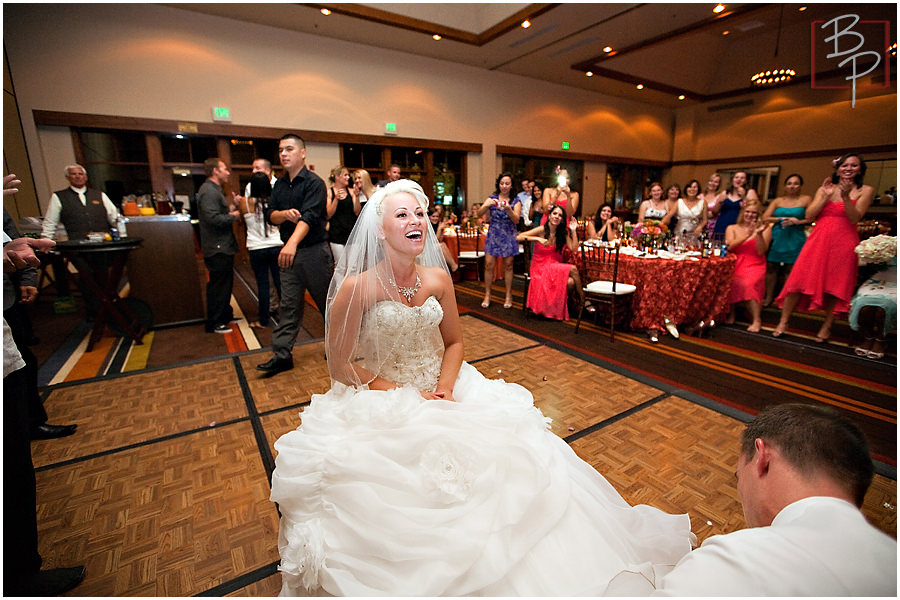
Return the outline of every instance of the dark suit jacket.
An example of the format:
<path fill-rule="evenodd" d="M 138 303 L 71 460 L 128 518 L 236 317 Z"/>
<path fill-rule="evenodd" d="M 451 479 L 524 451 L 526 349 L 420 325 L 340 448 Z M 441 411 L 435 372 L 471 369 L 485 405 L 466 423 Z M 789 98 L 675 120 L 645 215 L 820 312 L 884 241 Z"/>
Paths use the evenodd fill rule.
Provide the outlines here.
<path fill-rule="evenodd" d="M 232 223 L 237 219 L 229 213 L 222 188 L 208 179 L 201 185 L 198 196 L 201 247 L 204 257 L 209 257 L 216 254 L 234 255 L 238 250 L 237 243 L 232 230 Z"/>

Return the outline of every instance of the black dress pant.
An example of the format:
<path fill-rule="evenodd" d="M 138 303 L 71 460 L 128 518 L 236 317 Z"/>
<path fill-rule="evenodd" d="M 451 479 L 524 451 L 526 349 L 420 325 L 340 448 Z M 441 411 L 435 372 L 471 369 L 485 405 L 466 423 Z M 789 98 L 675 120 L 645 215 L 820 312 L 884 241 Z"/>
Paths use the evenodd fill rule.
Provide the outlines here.
<path fill-rule="evenodd" d="M 206 289 L 207 303 L 207 313 L 206 330 L 211 331 L 220 325 L 227 324 L 233 317 L 233 312 L 230 303 L 232 292 L 234 276 L 234 259 L 233 255 L 219 253 L 203 258 L 209 273 L 209 278 Z"/>
<path fill-rule="evenodd" d="M 9 326 L 14 340 L 26 365 L 21 370 L 24 374 L 24 389 L 25 403 L 28 427 L 28 434 L 47 422 L 48 416 L 44 408 L 38 389 L 38 360 L 28 345 L 30 335 L 29 328 L 30 324 L 25 306 L 17 301 L 13 306 L 6 310 L 3 315 Z"/>
<path fill-rule="evenodd" d="M 40 569 L 42 559 L 38 551 L 38 540 L 36 510 L 36 482 L 32 460 L 30 440 L 28 430 L 28 412 L 25 399 L 26 374 L 22 368 L 4 378 L 3 395 L 3 595 L 18 595 L 21 585 Z"/>

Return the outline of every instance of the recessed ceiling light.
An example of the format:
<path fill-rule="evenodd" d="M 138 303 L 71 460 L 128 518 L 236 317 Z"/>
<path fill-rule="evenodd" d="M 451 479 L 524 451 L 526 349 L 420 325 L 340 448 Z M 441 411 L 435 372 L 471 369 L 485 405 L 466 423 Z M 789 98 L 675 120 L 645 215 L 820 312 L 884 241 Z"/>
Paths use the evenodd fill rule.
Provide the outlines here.
<path fill-rule="evenodd" d="M 521 23 L 521 27 L 526 29 L 531 26 L 531 24 L 529 20 L 525 20 Z"/>
<path fill-rule="evenodd" d="M 323 15 L 327 16 L 331 14 L 331 12 L 330 10 L 326 8 L 322 8 L 320 11 Z"/>
<path fill-rule="evenodd" d="M 685 99 L 685 95 L 682 94 L 678 96 L 678 100 L 683 100 Z"/>
<path fill-rule="evenodd" d="M 731 33 L 730 30 L 726 30 L 722 32 L 722 35 L 725 36 L 729 35 Z"/>
<path fill-rule="evenodd" d="M 606 54 L 607 53 L 611 52 L 613 49 L 611 46 L 607 46 L 603 48 L 603 50 Z"/>
<path fill-rule="evenodd" d="M 642 90 L 644 88 L 643 84 L 637 84 L 636 88 L 639 90 Z"/>
<path fill-rule="evenodd" d="M 807 8 L 807 6 L 802 6 L 798 8 L 798 11 L 801 12 L 805 11 Z"/>
<path fill-rule="evenodd" d="M 721 13 L 725 8 L 725 5 L 721 4 L 717 4 L 713 10 L 714 13 L 717 14 Z"/>
<path fill-rule="evenodd" d="M 595 74 L 591 71 L 586 71 L 585 74 L 587 77 L 591 77 Z"/>
<path fill-rule="evenodd" d="M 442 36 L 438 34 L 435 34 L 431 37 L 436 41 L 438 41 L 442 39 Z"/>

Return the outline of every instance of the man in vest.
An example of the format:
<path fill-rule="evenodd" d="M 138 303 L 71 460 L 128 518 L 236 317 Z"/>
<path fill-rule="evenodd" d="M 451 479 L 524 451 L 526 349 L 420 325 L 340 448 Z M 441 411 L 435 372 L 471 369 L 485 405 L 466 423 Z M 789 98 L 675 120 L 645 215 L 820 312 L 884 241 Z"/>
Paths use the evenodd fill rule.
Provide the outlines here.
<path fill-rule="evenodd" d="M 70 240 L 86 239 L 89 232 L 107 232 L 117 224 L 118 210 L 104 192 L 87 187 L 88 178 L 85 168 L 77 163 L 65 167 L 65 176 L 70 185 L 65 189 L 57 191 L 51 196 L 43 222 L 42 237 L 55 241 L 58 223 L 62 223 Z M 53 259 L 54 273 L 57 279 L 57 290 L 60 297 L 68 296 L 67 274 L 61 259 Z M 88 320 L 92 320 L 100 301 L 83 285 L 82 292 L 85 302 Z M 98 280 L 102 281 L 103 272 L 108 270 L 108 259 L 97 257 L 98 264 L 92 266 L 98 269 Z"/>

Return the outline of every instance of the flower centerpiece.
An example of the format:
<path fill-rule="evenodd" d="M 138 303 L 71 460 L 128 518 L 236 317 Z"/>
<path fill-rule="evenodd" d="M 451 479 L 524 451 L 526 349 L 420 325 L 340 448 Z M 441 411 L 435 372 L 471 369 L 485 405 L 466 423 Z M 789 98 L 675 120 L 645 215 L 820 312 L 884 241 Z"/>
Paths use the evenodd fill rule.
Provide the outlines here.
<path fill-rule="evenodd" d="M 868 238 L 859 243 L 855 250 L 858 256 L 859 265 L 878 265 L 885 267 L 893 263 L 897 255 L 897 237 L 882 234 Z"/>
<path fill-rule="evenodd" d="M 658 248 L 668 233 L 668 227 L 659 220 L 647 219 L 641 223 L 637 223 L 631 233 L 632 239 L 636 240 L 641 247 L 654 246 L 654 242 Z"/>

